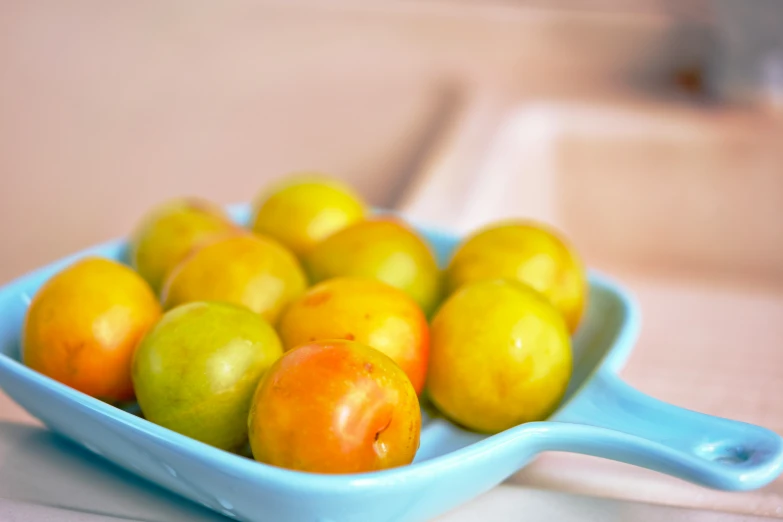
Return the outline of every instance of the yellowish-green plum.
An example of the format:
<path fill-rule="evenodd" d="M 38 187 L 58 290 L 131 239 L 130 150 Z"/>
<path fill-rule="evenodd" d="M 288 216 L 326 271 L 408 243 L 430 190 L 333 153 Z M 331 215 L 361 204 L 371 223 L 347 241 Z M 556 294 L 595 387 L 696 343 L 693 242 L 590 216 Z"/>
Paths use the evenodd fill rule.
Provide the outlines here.
<path fill-rule="evenodd" d="M 263 192 L 256 200 L 253 227 L 253 231 L 276 239 L 297 255 L 302 256 L 308 252 L 317 244 L 334 233 L 365 218 L 365 205 L 351 188 L 335 180 L 316 175 L 299 175 Z"/>
<path fill-rule="evenodd" d="M 305 259 L 305 265 L 313 283 L 341 276 L 361 277 L 379 280 L 405 292 L 429 315 L 439 303 L 441 284 L 441 275 L 433 253 L 423 239 L 416 234 L 408 225 L 392 217 L 382 217 L 359 222 L 334 234 L 315 247 Z"/>
<path fill-rule="evenodd" d="M 237 228 L 219 206 L 203 200 L 194 198 L 173 200 L 155 207 L 142 220 L 133 233 L 129 248 L 131 264 L 158 294 L 166 276 L 191 250 L 213 239 L 232 232 Z"/>
<path fill-rule="evenodd" d="M 264 373 L 283 353 L 281 342 L 272 327 L 259 316 L 242 307 L 219 302 L 194 302 L 170 310 L 145 337 L 135 353 L 132 370 L 133 383 L 139 405 L 146 419 L 179 433 L 224 450 L 236 451 L 247 442 L 247 421 L 253 394 Z"/>
<path fill-rule="evenodd" d="M 283 309 L 306 290 L 307 284 L 306 276 L 297 259 L 291 252 L 274 240 L 246 233 L 217 240 L 199 249 L 185 259 L 170 273 L 162 292 L 162 298 L 165 310 L 188 302 L 205 300 L 222 301 L 244 306 L 257 313 L 274 325 Z"/>
<path fill-rule="evenodd" d="M 489 279 L 502 278 L 514 279 L 529 285 L 547 297 L 560 311 L 564 317 L 571 333 L 576 331 L 584 311 L 588 290 L 585 272 L 582 262 L 573 247 L 555 231 L 540 224 L 527 221 L 513 221 L 496 224 L 479 231 L 464 241 L 456 251 L 446 270 L 446 286 L 449 293 L 468 283 Z"/>
<path fill-rule="evenodd" d="M 496 433 L 522 423 L 546 419 L 556 408 L 564 395 L 572 372 L 572 356 L 569 332 L 561 314 L 546 298 L 524 284 L 509 280 L 488 280 L 465 285 L 445 301 L 434 318 L 431 327 L 430 361 L 427 382 L 430 399 L 442 413 L 463 426 L 479 432 Z"/>

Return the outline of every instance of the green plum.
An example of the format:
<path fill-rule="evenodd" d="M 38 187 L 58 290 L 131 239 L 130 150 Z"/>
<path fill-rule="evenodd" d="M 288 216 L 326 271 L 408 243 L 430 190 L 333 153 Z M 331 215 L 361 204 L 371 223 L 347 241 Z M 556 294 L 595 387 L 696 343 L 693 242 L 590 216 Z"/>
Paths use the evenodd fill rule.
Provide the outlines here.
<path fill-rule="evenodd" d="M 441 275 L 434 255 L 425 241 L 410 227 L 402 221 L 393 217 L 387 216 L 359 222 L 332 235 L 316 246 L 304 260 L 306 268 L 313 283 L 337 277 L 358 277 L 376 279 L 401 290 L 407 294 L 429 315 L 439 303 L 441 288 Z"/>
<path fill-rule="evenodd" d="M 463 242 L 455 252 L 445 274 L 447 292 L 452 293 L 463 285 L 488 279 L 505 278 L 520 281 L 540 292 L 561 312 L 572 334 L 577 330 L 587 302 L 588 286 L 585 269 L 577 251 L 561 234 L 545 225 L 529 221 L 514 220 L 496 223 L 478 231 Z"/>
<path fill-rule="evenodd" d="M 194 249 L 216 238 L 235 232 L 238 228 L 221 208 L 207 201 L 194 198 L 185 198 L 168 201 L 152 209 L 137 226 L 132 236 L 129 247 L 131 264 L 150 285 L 156 293 L 159 292 L 168 273 L 188 254 Z"/>
<path fill-rule="evenodd" d="M 193 302 L 172 309 L 149 331 L 136 350 L 132 370 L 133 383 L 139 405 L 147 420 L 210 445 L 229 451 L 240 450 L 247 441 L 247 422 L 252 396 L 256 387 L 266 371 L 283 354 L 282 345 L 274 329 L 258 315 L 243 307 L 221 302 Z"/>
<path fill-rule="evenodd" d="M 430 361 L 427 378 L 429 397 L 442 413 L 454 421 L 473 430 L 486 433 L 496 433 L 525 422 L 544 420 L 556 409 L 565 392 L 573 370 L 571 344 L 566 322 L 555 306 L 544 296 L 527 285 L 514 280 L 494 279 L 465 284 L 445 301 L 432 321 Z"/>

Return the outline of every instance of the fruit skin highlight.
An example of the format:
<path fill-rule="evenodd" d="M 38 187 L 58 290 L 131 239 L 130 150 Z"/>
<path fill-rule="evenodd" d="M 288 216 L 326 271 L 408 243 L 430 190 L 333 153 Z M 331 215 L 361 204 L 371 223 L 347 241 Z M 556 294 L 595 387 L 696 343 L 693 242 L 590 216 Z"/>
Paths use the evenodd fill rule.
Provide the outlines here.
<path fill-rule="evenodd" d="M 454 421 L 472 430 L 487 433 L 496 433 L 525 422 L 544 420 L 557 408 L 565 392 L 572 372 L 572 354 L 568 329 L 560 313 L 548 300 L 526 285 L 511 280 L 489 280 L 465 285 L 446 300 L 434 318 L 431 327 L 431 349 L 428 379 L 428 396 L 439 410 Z"/>
<path fill-rule="evenodd" d="M 256 391 L 248 421 L 250 445 L 255 459 L 268 464 L 295 470 L 322 473 L 358 473 L 386 469 L 411 463 L 419 446 L 421 416 L 417 396 L 408 378 L 392 360 L 377 350 L 353 341 L 333 340 L 305 344 L 288 352 L 274 364 Z"/>
<path fill-rule="evenodd" d="M 334 233 L 364 218 L 366 211 L 364 204 L 351 188 L 335 180 L 320 175 L 301 175 L 285 181 L 261 193 L 254 204 L 254 217 L 252 228 L 254 232 L 274 238 L 287 247 L 298 256 L 302 256 L 309 252 L 314 246 Z"/>
<path fill-rule="evenodd" d="M 107 259 L 90 257 L 76 262 L 49 279 L 35 295 L 27 312 L 23 329 L 22 360 L 29 367 L 77 390 L 107 402 L 129 401 L 135 396 L 131 380 L 131 361 L 138 342 L 146 332 L 160 317 L 161 309 L 156 297 L 147 283 L 129 267 Z"/>
<path fill-rule="evenodd" d="M 183 198 L 170 201 L 153 208 L 141 221 L 132 235 L 129 246 L 131 264 L 151 286 L 155 292 L 159 293 L 167 275 L 183 258 L 195 248 L 238 229 L 221 208 L 207 201 L 196 198 Z"/>
<path fill-rule="evenodd" d="M 133 380 L 140 408 L 147 420 L 221 449 L 232 451 L 240 449 L 247 440 L 247 419 L 252 396 L 260 379 L 267 370 L 282 354 L 282 346 L 273 328 L 259 316 L 242 307 L 219 302 L 194 302 L 169 310 L 140 344 L 133 362 Z"/>
<path fill-rule="evenodd" d="M 244 306 L 274 324 L 285 307 L 304 292 L 307 286 L 306 276 L 295 256 L 284 247 L 272 239 L 246 233 L 217 240 L 197 250 L 181 262 L 170 274 L 163 289 L 161 297 L 166 310 L 178 305 L 195 301 L 222 301 Z"/>
<path fill-rule="evenodd" d="M 416 303 L 404 292 L 379 281 L 359 278 L 335 278 L 323 282 L 311 288 L 288 308 L 282 317 L 278 328 L 286 351 L 308 342 L 327 339 L 339 339 L 354 340 L 379 350 L 394 360 L 409 377 L 417 394 L 422 392 L 426 376 L 429 353 L 429 328 L 426 317 Z"/>
<path fill-rule="evenodd" d="M 426 242 L 406 224 L 394 217 L 380 217 L 357 223 L 334 234 L 315 247 L 305 259 L 305 266 L 314 283 L 340 276 L 352 276 L 376 279 L 404 291 L 419 304 L 427 316 L 432 312 L 440 300 L 441 286 L 441 275 L 435 257 Z"/>
<path fill-rule="evenodd" d="M 546 296 L 562 312 L 571 333 L 576 331 L 584 311 L 588 292 L 585 270 L 576 250 L 553 230 L 543 225 L 527 221 L 511 221 L 493 225 L 479 231 L 468 238 L 458 247 L 446 270 L 446 284 L 448 293 L 452 293 L 464 284 L 482 280 L 500 278 L 514 279 L 527 284 Z"/>

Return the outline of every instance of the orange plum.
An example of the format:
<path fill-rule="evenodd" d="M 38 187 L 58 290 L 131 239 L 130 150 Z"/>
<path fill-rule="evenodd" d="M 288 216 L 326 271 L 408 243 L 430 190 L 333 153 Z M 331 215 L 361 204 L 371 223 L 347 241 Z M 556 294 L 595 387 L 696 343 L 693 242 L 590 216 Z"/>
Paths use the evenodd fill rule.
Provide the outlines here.
<path fill-rule="evenodd" d="M 255 392 L 248 421 L 250 446 L 255 459 L 275 466 L 316 473 L 354 473 L 375 471 L 410 464 L 419 446 L 421 419 L 418 398 L 408 378 L 392 360 L 379 351 L 354 341 L 334 340 L 309 343 L 285 353 L 270 369 Z"/>
<path fill-rule="evenodd" d="M 429 347 L 429 330 L 426 318 L 415 302 L 404 292 L 384 283 L 370 279 L 352 278 L 335 278 L 316 285 L 288 308 L 281 318 L 279 330 L 285 349 L 289 350 L 307 342 L 328 339 L 340 339 L 355 340 L 379 350 L 394 360 L 409 377 L 417 393 L 422 391 L 426 375 Z"/>
<path fill-rule="evenodd" d="M 156 297 L 146 281 L 129 267 L 104 258 L 85 258 L 66 268 L 46 282 L 33 299 L 27 313 L 24 328 L 22 357 L 26 365 L 56 380 L 94 397 L 110 402 L 128 401 L 134 397 L 131 375 L 131 361 L 138 342 L 160 317 L 161 309 Z"/>

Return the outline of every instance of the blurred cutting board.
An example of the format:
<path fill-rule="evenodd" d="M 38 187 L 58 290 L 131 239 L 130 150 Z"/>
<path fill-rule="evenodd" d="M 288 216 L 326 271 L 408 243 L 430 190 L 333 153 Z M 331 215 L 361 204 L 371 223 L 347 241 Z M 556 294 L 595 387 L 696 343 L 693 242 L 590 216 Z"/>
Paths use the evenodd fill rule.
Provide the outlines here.
<path fill-rule="evenodd" d="M 540 219 L 563 229 L 585 255 L 589 265 L 615 277 L 635 293 L 641 305 L 643 325 L 640 340 L 623 374 L 630 384 L 655 397 L 697 411 L 761 425 L 783 434 L 783 353 L 778 344 L 783 335 L 783 292 L 779 260 L 783 255 L 783 178 L 779 169 L 783 155 L 770 136 L 783 136 L 781 122 L 762 113 L 732 108 L 703 109 L 622 99 L 534 98 L 503 104 L 485 92 L 478 92 L 436 147 L 400 207 L 414 218 L 466 233 L 494 220 L 516 217 Z M 565 454 L 546 454 L 511 479 L 510 483 L 584 494 L 783 518 L 783 478 L 759 491 L 747 493 L 714 492 L 638 468 L 590 457 Z"/>

